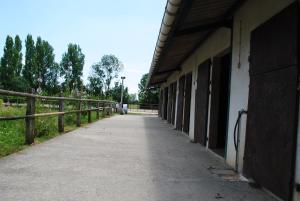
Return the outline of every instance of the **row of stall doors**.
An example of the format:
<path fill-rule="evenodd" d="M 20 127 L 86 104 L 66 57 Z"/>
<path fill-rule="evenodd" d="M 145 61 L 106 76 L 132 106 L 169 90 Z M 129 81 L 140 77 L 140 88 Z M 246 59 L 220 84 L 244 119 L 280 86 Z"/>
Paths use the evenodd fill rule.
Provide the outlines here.
<path fill-rule="evenodd" d="M 250 178 L 283 200 L 291 200 L 292 198 L 295 163 L 298 107 L 298 53 L 297 49 L 298 33 L 298 8 L 296 2 L 251 32 L 251 48 L 249 60 L 250 66 L 250 77 L 248 109 L 246 132 L 243 173 L 246 177 Z M 163 117 L 170 123 L 175 124 L 177 129 L 188 134 L 190 129 L 194 129 L 194 141 L 206 146 L 225 158 L 225 149 L 227 134 L 230 90 L 231 54 L 226 54 L 206 61 L 199 65 L 197 73 L 195 100 L 195 122 L 195 128 L 190 128 L 190 122 L 192 77 L 191 73 L 181 76 L 179 81 L 173 83 L 163 91 L 164 95 Z"/>

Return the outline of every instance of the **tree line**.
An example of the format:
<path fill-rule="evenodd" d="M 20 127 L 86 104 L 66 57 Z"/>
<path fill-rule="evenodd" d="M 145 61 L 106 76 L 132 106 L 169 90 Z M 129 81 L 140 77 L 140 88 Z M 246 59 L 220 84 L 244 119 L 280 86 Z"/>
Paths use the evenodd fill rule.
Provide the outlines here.
<path fill-rule="evenodd" d="M 8 90 L 24 92 L 32 88 L 44 95 L 57 95 L 62 92 L 66 95 L 84 95 L 102 99 L 111 99 L 120 102 L 121 86 L 119 82 L 112 83 L 119 75 L 123 68 L 123 64 L 116 56 L 111 54 L 102 56 L 100 61 L 94 63 L 91 67 L 92 72 L 88 78 L 88 82 L 85 86 L 82 79 L 83 73 L 83 68 L 85 60 L 85 56 L 82 51 L 79 45 L 71 43 L 67 45 L 67 50 L 63 54 L 60 62 L 56 62 L 55 58 L 54 49 L 48 41 L 44 40 L 38 36 L 35 42 L 32 35 L 28 34 L 25 40 L 25 54 L 23 59 L 23 46 L 20 38 L 17 34 L 14 38 L 8 35 L 6 38 L 0 65 L 0 88 Z M 158 100 L 158 93 L 146 90 L 145 86 L 147 74 L 143 76 L 139 85 L 139 92 L 138 96 L 142 103 L 156 103 Z M 124 103 L 137 103 L 136 94 L 128 94 L 128 87 L 124 87 Z"/>

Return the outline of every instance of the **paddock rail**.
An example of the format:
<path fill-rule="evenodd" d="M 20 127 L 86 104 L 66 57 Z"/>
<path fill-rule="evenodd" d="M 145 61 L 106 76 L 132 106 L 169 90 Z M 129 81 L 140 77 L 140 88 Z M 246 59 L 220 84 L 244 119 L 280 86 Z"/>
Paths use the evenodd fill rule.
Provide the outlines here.
<path fill-rule="evenodd" d="M 88 115 L 88 123 L 92 123 L 92 112 L 96 112 L 96 119 L 100 119 L 100 112 L 103 112 L 104 115 L 111 115 L 115 109 L 116 103 L 117 102 L 105 100 L 87 99 L 83 99 L 79 97 L 75 98 L 69 97 L 63 97 L 61 93 L 59 97 L 49 96 L 43 96 L 35 94 L 33 88 L 27 93 L 19 92 L 4 90 L 0 89 L 0 95 L 4 96 L 15 97 L 21 97 L 26 99 L 26 114 L 21 116 L 16 116 L 0 117 L 0 121 L 9 121 L 16 120 L 25 119 L 25 144 L 31 144 L 34 142 L 35 132 L 35 119 L 39 117 L 58 116 L 58 129 L 59 133 L 64 133 L 64 115 L 69 114 L 76 114 L 76 123 L 77 127 L 81 127 L 81 114 L 86 111 Z M 58 101 L 58 112 L 36 113 L 36 100 L 39 99 L 45 101 Z M 76 110 L 69 111 L 65 111 L 65 101 L 76 102 L 77 106 Z M 89 109 L 83 109 L 82 107 L 83 103 L 87 103 Z"/>

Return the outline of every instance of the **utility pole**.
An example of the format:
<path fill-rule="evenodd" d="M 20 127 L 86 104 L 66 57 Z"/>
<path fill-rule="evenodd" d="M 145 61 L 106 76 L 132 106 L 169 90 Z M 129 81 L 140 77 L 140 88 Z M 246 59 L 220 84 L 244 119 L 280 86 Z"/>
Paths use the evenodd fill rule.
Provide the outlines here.
<path fill-rule="evenodd" d="M 120 78 L 122 79 L 121 92 L 121 96 L 120 111 L 122 115 L 123 113 L 123 94 L 124 86 L 123 88 L 124 84 L 124 79 L 127 77 L 123 76 Z"/>

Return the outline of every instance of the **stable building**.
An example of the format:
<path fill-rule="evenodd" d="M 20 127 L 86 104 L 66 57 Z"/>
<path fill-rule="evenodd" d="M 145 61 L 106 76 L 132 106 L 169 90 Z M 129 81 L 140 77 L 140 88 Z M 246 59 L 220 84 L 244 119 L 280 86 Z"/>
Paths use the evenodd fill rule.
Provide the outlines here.
<path fill-rule="evenodd" d="M 160 95 L 159 116 L 189 137 L 193 143 L 198 143 L 213 152 L 247 179 L 252 180 L 274 196 L 281 200 L 300 200 L 300 153 L 299 82 L 299 1 L 287 0 L 168 0 L 149 73 L 148 87 L 160 86 L 161 91 Z"/>

